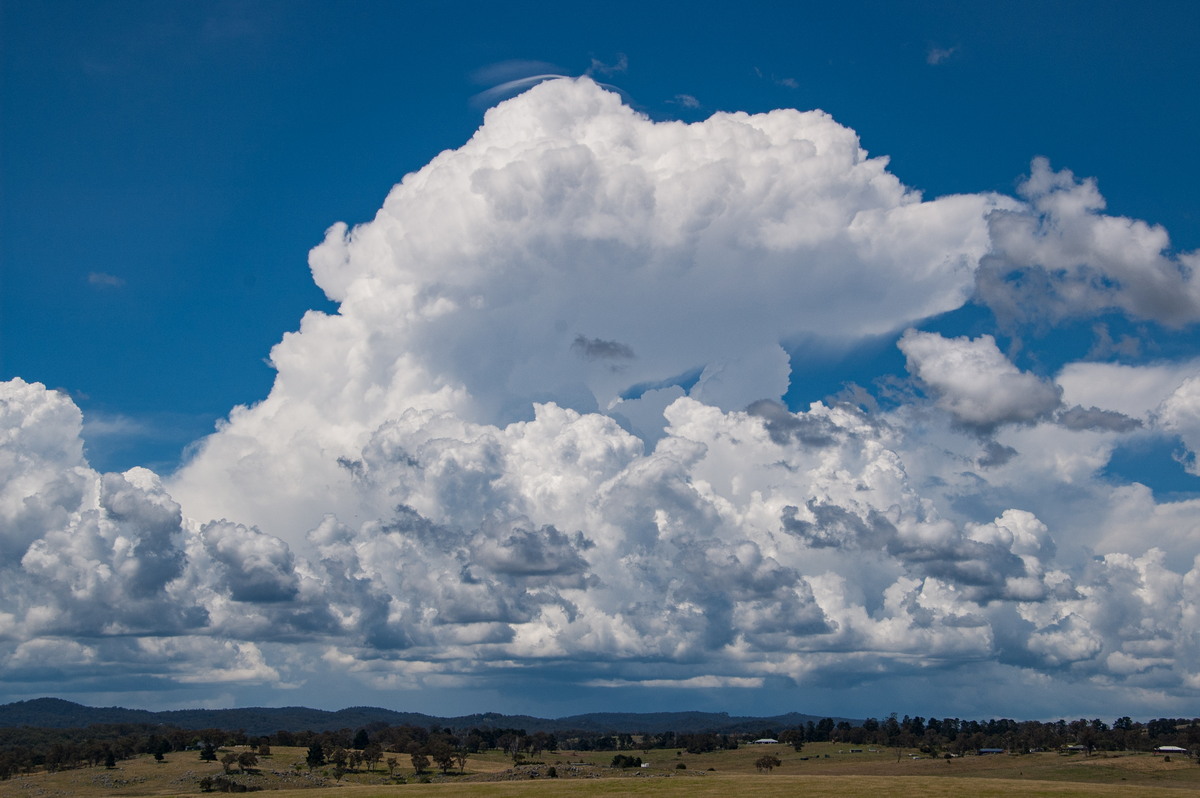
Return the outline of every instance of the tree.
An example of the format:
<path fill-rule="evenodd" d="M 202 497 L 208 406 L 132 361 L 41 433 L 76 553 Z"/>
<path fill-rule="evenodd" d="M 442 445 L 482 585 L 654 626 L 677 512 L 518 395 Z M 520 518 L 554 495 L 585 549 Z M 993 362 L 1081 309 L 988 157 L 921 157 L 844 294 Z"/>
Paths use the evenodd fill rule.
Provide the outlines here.
<path fill-rule="evenodd" d="M 306 757 L 306 762 L 310 770 L 324 765 L 326 760 L 324 752 L 319 742 L 315 741 L 309 747 Z"/>
<path fill-rule="evenodd" d="M 414 746 L 410 756 L 413 767 L 416 774 L 421 774 L 429 767 L 430 761 L 428 756 L 420 749 Z"/>
<path fill-rule="evenodd" d="M 240 771 L 244 773 L 258 764 L 258 760 L 257 755 L 252 751 L 249 750 L 239 753 L 237 759 Z"/>
<path fill-rule="evenodd" d="M 215 762 L 218 758 L 216 749 L 211 742 L 205 742 L 199 755 L 200 761 L 211 762 Z"/>
<path fill-rule="evenodd" d="M 352 745 L 353 749 L 364 750 L 370 742 L 369 735 L 365 728 L 363 729 L 359 729 L 354 738 Z"/>
<path fill-rule="evenodd" d="M 761 772 L 765 771 L 769 773 L 773 768 L 781 765 L 783 763 L 778 758 L 772 755 L 765 755 L 758 759 L 755 763 L 756 768 Z"/>
<path fill-rule="evenodd" d="M 114 769 L 116 766 L 116 761 L 113 753 L 110 749 L 106 754 L 105 759 L 105 765 L 106 769 Z"/>
<path fill-rule="evenodd" d="M 429 747 L 429 755 L 438 766 L 444 773 L 448 773 L 454 762 L 454 751 L 444 738 L 439 737 L 431 739 Z"/>
<path fill-rule="evenodd" d="M 369 770 L 373 770 L 374 766 L 379 762 L 382 757 L 383 751 L 381 746 L 377 743 L 371 742 L 363 750 L 363 759 L 366 763 Z"/>
<path fill-rule="evenodd" d="M 804 743 L 804 732 L 800 729 L 788 729 L 781 733 L 779 740 L 783 743 L 792 745 L 795 751 L 799 752 L 803 749 Z"/>
<path fill-rule="evenodd" d="M 222 757 L 220 761 L 223 767 L 224 773 L 228 774 L 232 773 L 232 767 L 238 763 L 238 756 L 230 751 Z"/>

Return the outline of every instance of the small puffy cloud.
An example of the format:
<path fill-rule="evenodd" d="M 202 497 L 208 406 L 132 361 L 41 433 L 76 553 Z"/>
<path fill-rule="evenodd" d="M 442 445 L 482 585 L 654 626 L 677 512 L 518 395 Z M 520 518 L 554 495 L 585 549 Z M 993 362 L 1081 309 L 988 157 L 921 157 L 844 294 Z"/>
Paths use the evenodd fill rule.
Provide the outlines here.
<path fill-rule="evenodd" d="M 977 274 L 977 296 L 1004 319 L 1023 321 L 1055 321 L 1117 308 L 1133 317 L 1178 327 L 1200 321 L 1200 252 L 1172 254 L 1166 230 L 1137 220 L 1103 214 L 1105 203 L 1093 179 L 1078 181 L 1069 170 L 1054 172 L 1045 158 L 1033 160 L 1030 176 L 1018 189 L 1028 206 L 1017 209 L 998 209 L 988 218 L 993 250 L 982 262 Z"/>
<path fill-rule="evenodd" d="M 926 56 L 926 63 L 932 66 L 936 66 L 941 64 L 953 57 L 957 53 L 959 48 L 955 46 L 944 48 L 933 46 L 928 49 Z"/>
<path fill-rule="evenodd" d="M 935 392 L 938 406 L 950 413 L 964 427 L 986 432 L 1004 424 L 1032 422 L 1053 412 L 1060 404 L 1060 389 L 1030 373 L 1019 371 L 999 350 L 991 336 L 985 335 L 977 339 L 962 338 L 948 339 L 934 333 L 924 333 L 909 329 L 897 344 L 907 357 L 909 371 Z"/>
<path fill-rule="evenodd" d="M 98 288 L 118 288 L 125 285 L 125 280 L 117 276 L 102 272 L 90 272 L 87 279 L 89 284 Z"/>

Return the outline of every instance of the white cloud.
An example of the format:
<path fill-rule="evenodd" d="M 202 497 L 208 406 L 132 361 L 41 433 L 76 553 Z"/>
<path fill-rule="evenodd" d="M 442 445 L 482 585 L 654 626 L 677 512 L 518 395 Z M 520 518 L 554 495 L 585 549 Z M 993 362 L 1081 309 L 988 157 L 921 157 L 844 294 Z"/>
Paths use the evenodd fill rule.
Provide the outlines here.
<path fill-rule="evenodd" d="M 118 288 L 125 285 L 125 281 L 123 278 L 103 272 L 90 272 L 88 275 L 88 281 L 90 285 L 100 288 Z"/>
<path fill-rule="evenodd" d="M 926 59 L 926 63 L 932 66 L 935 66 L 943 63 L 952 57 L 957 53 L 959 48 L 956 45 L 948 48 L 930 47 L 927 52 Z"/>
<path fill-rule="evenodd" d="M 272 532 L 313 524 L 336 503 L 345 480 L 335 459 L 354 456 L 375 428 L 409 409 L 448 411 L 475 422 L 504 424 L 528 416 L 532 403 L 549 400 L 581 411 L 604 410 L 632 387 L 707 368 L 712 400 L 731 410 L 759 398 L 778 398 L 787 387 L 786 363 L 754 374 L 734 370 L 747 357 L 781 360 L 780 341 L 805 331 L 845 340 L 881 333 L 960 305 L 971 291 L 975 263 L 989 248 L 984 214 L 1011 202 L 991 196 L 956 196 L 923 202 L 862 150 L 855 134 L 820 112 L 777 111 L 763 115 L 719 114 L 696 124 L 650 122 L 587 79 L 550 81 L 487 112 L 484 125 L 464 147 L 443 154 L 395 187 L 374 220 L 351 230 L 336 224 L 310 258 L 315 280 L 340 307 L 336 317 L 312 313 L 271 352 L 279 376 L 269 398 L 253 408 L 238 410 L 172 483 L 173 492 L 197 518 L 230 517 Z M 616 360 L 579 357 L 578 340 L 603 342 L 628 356 Z M 720 392 L 714 380 L 728 373 Z"/>
<path fill-rule="evenodd" d="M 989 337 L 950 338 L 909 328 L 898 344 L 930 403 L 905 387 L 871 409 L 817 402 L 795 413 L 779 401 L 796 379 L 782 342 L 825 337 L 853 342 L 903 329 L 968 299 L 980 258 L 1022 247 L 1018 228 L 1039 212 L 1076 228 L 1096 222 L 1086 185 L 1035 171 L 1029 207 L 999 196 L 922 199 L 861 150 L 855 134 L 821 113 L 720 114 L 695 125 L 650 122 L 589 81 L 550 81 L 490 111 L 477 135 L 395 186 L 374 221 L 351 230 L 337 224 L 310 257 L 315 280 L 340 307 L 336 316 L 313 312 L 271 352 L 278 376 L 267 399 L 236 410 L 166 485 L 146 469 L 100 475 L 83 459 L 80 410 L 64 395 L 15 379 L 0 389 L 0 679 L 23 679 L 47 662 L 117 678 L 143 674 L 195 685 L 296 684 L 317 665 L 377 690 L 495 685 L 498 673 L 566 673 L 581 686 L 710 689 L 859 682 L 983 662 L 996 673 L 1031 668 L 1046 685 L 1093 679 L 1186 694 L 1196 677 L 1196 502 L 1160 503 L 1144 485 L 1113 485 L 1101 472 L 1122 436 L 1171 433 L 1196 450 L 1196 364 L 1067 364 L 1053 383 L 1016 368 Z M 1128 309 L 1165 308 L 1134 290 Z"/>
<path fill-rule="evenodd" d="M 1046 159 L 1034 159 L 1030 176 L 1018 189 L 1029 205 L 1018 209 L 999 209 L 990 215 L 989 226 L 994 249 L 978 271 L 978 295 L 1003 318 L 1021 320 L 1058 320 L 1116 308 L 1134 317 L 1177 327 L 1200 321 L 1200 252 L 1172 254 L 1166 229 L 1137 220 L 1102 214 L 1105 204 L 1094 179 L 1078 181 L 1069 170 L 1054 172 Z"/>
<path fill-rule="evenodd" d="M 985 335 L 977 339 L 962 338 L 948 339 L 936 334 L 908 330 L 897 344 L 908 359 L 908 369 L 936 393 L 938 405 L 948 411 L 961 425 L 987 432 L 1005 423 L 1028 423 L 1045 416 L 1058 407 L 1060 391 L 1057 387 L 1029 373 L 1020 371 L 1000 352 L 991 336 Z"/>

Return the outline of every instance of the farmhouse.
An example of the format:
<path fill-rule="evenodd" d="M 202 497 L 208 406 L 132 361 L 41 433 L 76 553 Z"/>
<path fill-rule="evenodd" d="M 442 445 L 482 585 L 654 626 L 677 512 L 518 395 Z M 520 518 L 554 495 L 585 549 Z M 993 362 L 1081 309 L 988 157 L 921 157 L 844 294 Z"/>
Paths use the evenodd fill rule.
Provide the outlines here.
<path fill-rule="evenodd" d="M 758 745 L 773 744 L 778 744 L 778 740 L 771 738 L 761 738 L 753 741 L 752 744 Z"/>
<path fill-rule="evenodd" d="M 1188 749 L 1171 745 L 1165 745 L 1163 746 L 1159 746 L 1154 749 L 1154 753 L 1165 754 L 1173 754 L 1188 755 L 1189 753 Z"/>

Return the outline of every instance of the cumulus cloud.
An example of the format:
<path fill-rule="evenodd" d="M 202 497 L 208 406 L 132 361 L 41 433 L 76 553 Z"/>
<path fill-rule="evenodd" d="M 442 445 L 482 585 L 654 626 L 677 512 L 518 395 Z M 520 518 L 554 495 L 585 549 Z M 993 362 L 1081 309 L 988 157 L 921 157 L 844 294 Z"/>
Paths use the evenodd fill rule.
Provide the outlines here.
<path fill-rule="evenodd" d="M 587 79 L 550 81 L 488 111 L 483 126 L 464 147 L 444 153 L 395 187 L 374 220 L 352 229 L 336 224 L 309 258 L 316 281 L 340 309 L 334 317 L 313 312 L 271 352 L 278 376 L 270 396 L 256 407 L 236 411 L 172 483 L 175 495 L 199 517 L 232 517 L 279 534 L 281 525 L 310 526 L 336 504 L 342 475 L 330 464 L 357 451 L 376 427 L 410 408 L 451 412 L 477 423 L 502 424 L 528 417 L 532 403 L 548 401 L 584 412 L 609 409 L 634 386 L 659 382 L 699 369 L 706 375 L 694 392 L 728 410 L 784 395 L 789 369 L 780 341 L 805 332 L 846 339 L 879 334 L 960 305 L 972 290 L 974 267 L 988 249 L 986 213 L 1012 202 L 992 196 L 954 196 L 925 201 L 887 172 L 885 159 L 867 157 L 854 133 L 820 112 L 775 111 L 768 114 L 717 114 L 698 124 L 653 123 Z M 286 503 L 295 510 L 280 518 L 278 484 L 297 487 Z M 637 416 L 637 400 L 625 400 L 621 413 Z"/>
<path fill-rule="evenodd" d="M 1105 203 L 1094 179 L 1079 180 L 1068 170 L 1054 172 L 1045 158 L 1033 160 L 1030 177 L 1017 190 L 1028 204 L 1018 209 L 998 209 L 988 218 L 993 249 L 977 273 L 978 296 L 1006 320 L 1055 320 L 1113 309 L 1176 328 L 1200 321 L 1200 252 L 1172 253 L 1166 229 L 1137 220 L 1103 214 Z"/>
<path fill-rule="evenodd" d="M 1060 403 L 1060 388 L 1029 373 L 1020 371 L 1002 354 L 989 334 L 973 340 L 965 337 L 947 339 L 935 333 L 924 333 L 909 329 L 897 344 L 907 357 L 909 370 L 936 393 L 938 406 L 947 411 L 962 425 L 986 433 L 1003 424 L 1031 422 L 1054 411 Z"/>
<path fill-rule="evenodd" d="M 497 671 L 564 674 L 583 687 L 753 688 L 769 684 L 846 684 L 968 663 L 1186 692 L 1197 675 L 1195 501 L 1160 503 L 1146 486 L 1108 483 L 1101 475 L 1116 442 L 1137 434 L 1171 434 L 1197 450 L 1196 364 L 1067 364 L 1052 381 L 1018 369 L 989 336 L 949 338 L 917 329 L 922 318 L 960 307 L 976 288 L 998 308 L 1020 282 L 975 280 L 1024 245 L 1076 309 L 1100 306 L 1091 290 L 1071 293 L 1072 270 L 1042 257 L 1069 228 L 1108 227 L 1084 184 L 1036 169 L 1024 201 L 988 195 L 923 199 L 862 150 L 854 133 L 822 113 L 718 114 L 698 124 L 652 123 L 588 80 L 551 80 L 489 111 L 476 136 L 397 184 L 372 222 L 331 228 L 309 264 L 338 313 L 309 313 L 270 353 L 278 376 L 267 398 L 233 412 L 166 483 L 145 469 L 101 475 L 84 459 L 80 410 L 64 395 L 17 379 L 0 388 L 0 679 L 25 679 L 51 661 L 63 673 L 143 674 L 196 685 L 295 684 L 319 665 L 378 689 L 487 685 Z M 781 400 L 796 379 L 784 342 L 835 338 L 854 343 L 907 329 L 898 341 L 912 379 L 890 395 L 788 408 Z M 1132 277 L 1103 300 L 1181 320 Z"/>

